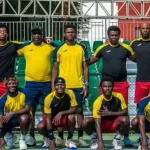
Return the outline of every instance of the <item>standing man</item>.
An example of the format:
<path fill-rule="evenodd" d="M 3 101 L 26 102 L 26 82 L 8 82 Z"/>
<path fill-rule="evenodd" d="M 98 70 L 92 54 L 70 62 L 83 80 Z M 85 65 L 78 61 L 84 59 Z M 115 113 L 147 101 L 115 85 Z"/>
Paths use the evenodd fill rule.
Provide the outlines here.
<path fill-rule="evenodd" d="M 102 77 L 107 76 L 108 76 L 112 77 L 114 81 L 114 85 L 113 92 L 117 92 L 121 93 L 124 97 L 126 104 L 128 104 L 128 91 L 129 85 L 127 81 L 127 75 L 126 64 L 127 58 L 128 58 L 133 61 L 135 61 L 135 56 L 134 52 L 131 47 L 123 43 L 121 43 L 119 42 L 120 34 L 120 28 L 116 26 L 110 26 L 108 29 L 109 44 L 104 44 L 98 47 L 93 55 L 88 61 L 89 65 L 94 63 L 98 61 L 101 57 L 103 60 L 103 66 L 102 73 Z M 130 139 L 129 141 L 128 135 L 125 135 L 124 142 L 125 145 L 128 146 L 132 145 Z M 101 92 L 102 94 L 102 91 Z"/>
<path fill-rule="evenodd" d="M 55 148 L 55 144 L 54 138 L 53 131 L 54 129 L 58 129 L 58 127 L 62 127 L 67 129 L 68 133 L 68 136 L 66 140 L 65 144 L 68 148 L 72 148 L 72 147 L 76 148 L 76 146 L 72 139 L 76 123 L 74 114 L 76 114 L 77 110 L 77 102 L 74 94 L 72 90 L 64 89 L 66 88 L 65 81 L 63 78 L 59 77 L 57 77 L 54 82 L 55 90 L 46 97 L 44 101 L 44 111 L 45 117 L 43 117 L 43 120 L 38 124 L 37 128 L 40 134 L 44 135 L 44 136 L 49 138 L 50 142 L 50 149 L 51 148 Z M 62 146 L 65 140 L 61 140 Z M 53 145 L 53 147 L 51 147 L 51 145 L 52 143 Z M 53 136 L 51 136 L 51 132 L 52 134 Z"/>
<path fill-rule="evenodd" d="M 141 38 L 135 40 L 131 42 L 130 46 L 131 46 L 134 51 L 136 55 L 137 68 L 137 72 L 135 88 L 135 97 L 134 101 L 138 108 L 138 104 L 139 104 L 141 99 L 149 95 L 150 89 L 150 73 L 149 68 L 150 52 L 150 48 L 149 50 L 150 44 L 150 24 L 148 23 L 144 23 L 140 25 L 140 28 Z M 138 134 L 139 138 L 136 144 L 134 145 L 138 147 L 140 143 L 140 141 L 139 143 L 141 135 L 140 133 Z"/>
<path fill-rule="evenodd" d="M 95 101 L 93 105 L 93 117 L 87 118 L 84 119 L 83 123 L 84 131 L 91 137 L 91 141 L 92 145 L 91 144 L 91 149 L 102 150 L 106 149 L 104 147 L 104 145 L 102 135 L 103 131 L 105 133 L 112 133 L 117 131 L 120 133 L 116 136 L 115 136 L 112 143 L 114 147 L 114 149 L 122 149 L 121 140 L 121 135 L 125 135 L 124 134 L 129 132 L 129 126 L 128 109 L 124 99 L 121 93 L 113 92 L 112 92 L 114 84 L 113 79 L 109 77 L 105 77 L 103 78 L 102 78 L 100 86 L 101 86 L 103 92 Z M 96 131 L 96 136 L 95 134 Z"/>
<path fill-rule="evenodd" d="M 26 61 L 25 76 L 25 88 L 30 92 L 28 93 L 30 97 L 33 101 L 32 102 L 32 111 L 33 115 L 32 120 L 30 124 L 29 131 L 30 129 L 30 138 L 28 142 L 28 146 L 34 146 L 36 145 L 36 141 L 34 135 L 34 134 L 35 114 L 37 105 L 40 104 L 42 112 L 43 112 L 44 100 L 47 95 L 51 92 L 51 67 L 50 60 L 52 52 L 54 49 L 54 47 L 43 42 L 42 41 L 42 29 L 38 26 L 34 26 L 32 29 L 32 43 L 18 50 L 18 55 L 22 55 L 24 56 Z"/>
<path fill-rule="evenodd" d="M 11 148 L 13 144 L 14 140 L 12 135 L 10 135 L 6 142 L 6 146 L 4 140 L 4 136 L 7 132 L 11 133 L 13 129 L 14 128 L 19 126 L 21 131 L 21 135 L 20 137 L 19 144 L 20 150 L 24 150 L 27 149 L 26 141 L 25 139 L 27 131 L 28 131 L 30 118 L 30 107 L 31 103 L 30 99 L 26 97 L 26 92 L 25 92 L 22 90 L 18 89 L 18 79 L 13 75 L 9 75 L 11 76 L 7 76 L 4 81 L 6 87 L 8 91 L 1 97 L 0 102 L 0 149 L 5 146 L 4 145 L 8 148 Z"/>
<path fill-rule="evenodd" d="M 56 78 L 58 74 L 58 66 L 59 68 L 59 76 L 65 79 L 66 83 L 66 88 L 73 90 L 75 94 L 78 104 L 77 122 L 78 126 L 78 131 L 79 145 L 82 146 L 87 146 L 88 144 L 84 141 L 82 137 L 83 137 L 82 123 L 83 119 L 83 102 L 88 93 L 88 71 L 87 62 L 86 62 L 88 58 L 87 54 L 87 50 L 85 47 L 85 46 L 79 44 L 75 41 L 77 34 L 76 28 L 74 25 L 70 24 L 69 24 L 65 26 L 64 32 L 65 40 L 66 40 L 64 44 L 62 44 L 59 48 L 55 49 L 53 58 L 54 62 L 54 64 L 52 72 L 52 87 L 54 91 L 54 81 Z M 84 80 L 84 84 L 83 81 L 82 74 L 83 72 Z M 83 87 L 84 85 L 84 89 Z"/>
<path fill-rule="evenodd" d="M 17 49 L 18 49 L 24 46 L 24 43 L 22 42 L 8 42 L 7 39 L 9 30 L 8 29 L 7 25 L 3 24 L 0 24 L 0 96 L 2 96 L 6 91 L 7 93 L 7 90 L 4 84 L 3 83 L 4 78 L 8 75 L 13 74 L 14 74 L 14 65 L 15 59 L 17 55 Z"/>

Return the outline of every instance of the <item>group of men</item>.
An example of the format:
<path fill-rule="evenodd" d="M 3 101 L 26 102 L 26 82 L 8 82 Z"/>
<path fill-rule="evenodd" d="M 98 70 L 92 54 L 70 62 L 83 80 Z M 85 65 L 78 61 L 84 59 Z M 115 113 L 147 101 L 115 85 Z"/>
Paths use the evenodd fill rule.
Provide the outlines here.
<path fill-rule="evenodd" d="M 56 149 L 56 146 L 65 145 L 68 147 L 76 147 L 76 145 L 72 139 L 76 121 L 75 118 L 75 114 L 77 114 L 78 135 L 78 146 L 89 146 L 83 139 L 83 131 L 91 137 L 91 149 L 105 150 L 102 136 L 102 132 L 116 132 L 116 136 L 114 138 L 112 143 L 115 149 L 122 149 L 121 140 L 121 136 L 124 135 L 124 145 L 133 146 L 128 136 L 130 124 L 128 113 L 128 91 L 129 85 L 127 81 L 127 75 L 126 64 L 127 58 L 137 63 L 137 75 L 135 95 L 135 102 L 137 105 L 137 116 L 131 121 L 132 128 L 139 134 L 138 147 L 144 150 L 148 150 L 148 138 L 145 133 L 149 131 L 148 127 L 150 124 L 150 106 L 148 94 L 150 89 L 150 81 L 148 66 L 148 61 L 150 57 L 149 47 L 150 41 L 150 24 L 144 23 L 140 25 L 141 38 L 131 42 L 130 46 L 119 42 L 120 30 L 118 26 L 109 26 L 108 31 L 109 43 L 99 46 L 91 57 L 88 59 L 86 46 L 76 42 L 77 33 L 75 25 L 70 24 L 66 25 L 64 31 L 65 41 L 66 42 L 59 46 L 52 43 L 46 43 L 42 41 L 42 30 L 39 26 L 35 26 L 32 30 L 32 42 L 7 42 L 8 28 L 5 24 L 0 24 L 0 93 L 2 96 L 0 100 L 0 149 L 11 148 L 16 139 L 15 135 L 12 133 L 12 129 L 17 126 L 20 126 L 21 134 L 19 142 L 20 149 L 26 149 L 31 146 L 36 146 L 36 141 L 34 135 L 34 125 L 36 108 L 39 103 L 43 114 L 43 120 L 38 124 L 37 128 L 40 134 L 43 135 L 44 139 L 43 147 L 49 147 L 49 149 Z M 88 92 L 89 81 L 88 76 L 88 65 L 92 64 L 98 61 L 101 57 L 103 61 L 102 77 L 100 85 L 100 95 L 95 101 L 93 105 L 93 117 L 84 118 L 83 113 L 83 104 Z M 25 76 L 25 89 L 18 89 L 18 80 L 14 75 L 14 65 L 15 57 L 19 56 L 24 55 L 26 61 Z M 68 137 L 64 141 L 63 130 L 65 127 L 68 131 Z M 58 137 L 55 141 L 53 130 L 57 129 L 58 133 Z M 30 139 L 26 144 L 26 136 L 28 129 L 30 133 Z M 50 63 L 50 59 L 53 59 L 53 68 Z"/>

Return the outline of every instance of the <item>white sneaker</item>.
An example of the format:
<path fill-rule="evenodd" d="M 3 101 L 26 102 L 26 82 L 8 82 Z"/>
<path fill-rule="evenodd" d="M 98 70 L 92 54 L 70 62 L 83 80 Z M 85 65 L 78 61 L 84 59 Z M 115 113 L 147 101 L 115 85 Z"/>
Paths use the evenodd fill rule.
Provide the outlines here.
<path fill-rule="evenodd" d="M 98 148 L 98 144 L 97 139 L 92 139 L 91 142 L 91 149 L 97 149 Z"/>
<path fill-rule="evenodd" d="M 56 141 L 56 145 L 57 147 L 61 147 L 65 146 L 65 140 L 60 138 L 61 137 L 57 137 L 55 143 Z"/>
<path fill-rule="evenodd" d="M 122 150 L 121 141 L 120 139 L 116 139 L 114 138 L 112 143 L 114 147 L 114 149 L 120 150 L 121 148 Z"/>
<path fill-rule="evenodd" d="M 19 144 L 20 150 L 27 150 L 27 148 L 28 150 L 27 145 L 25 140 L 19 140 Z"/>
<path fill-rule="evenodd" d="M 83 147 L 88 147 L 90 145 L 88 144 L 84 141 L 82 137 L 79 137 L 78 144 L 78 146 Z"/>
<path fill-rule="evenodd" d="M 48 148 L 49 146 L 49 138 L 48 140 L 45 136 L 43 139 L 43 143 L 42 148 Z"/>
<path fill-rule="evenodd" d="M 71 148 L 77 148 L 77 147 L 74 142 L 70 139 L 68 140 L 67 138 L 65 143 L 66 147 Z"/>
<path fill-rule="evenodd" d="M 29 147 L 33 147 L 36 146 L 36 140 L 32 137 L 30 135 L 30 138 L 27 142 L 27 146 Z"/>
<path fill-rule="evenodd" d="M 10 133 L 6 133 L 5 138 L 4 136 L 5 144 L 6 149 L 11 149 L 13 145 L 16 141 L 17 140 L 17 136 L 13 135 L 15 134 Z"/>

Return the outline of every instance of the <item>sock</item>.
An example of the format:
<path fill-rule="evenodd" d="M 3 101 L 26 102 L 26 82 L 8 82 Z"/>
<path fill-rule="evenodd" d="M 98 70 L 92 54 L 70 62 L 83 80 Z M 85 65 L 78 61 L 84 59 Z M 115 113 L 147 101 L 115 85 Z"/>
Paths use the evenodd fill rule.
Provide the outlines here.
<path fill-rule="evenodd" d="M 47 132 L 45 136 L 47 138 L 49 138 L 49 136 Z"/>
<path fill-rule="evenodd" d="M 30 137 L 34 138 L 34 130 L 30 130 Z"/>
<path fill-rule="evenodd" d="M 115 137 L 115 139 L 121 139 L 121 135 L 118 133 Z"/>
<path fill-rule="evenodd" d="M 139 138 L 142 138 L 141 133 L 139 133 L 137 134 Z"/>
<path fill-rule="evenodd" d="M 58 132 L 58 136 L 62 139 L 63 139 L 63 130 L 62 132 Z"/>
<path fill-rule="evenodd" d="M 26 136 L 27 135 L 22 135 L 21 133 L 20 140 L 25 140 Z"/>
<path fill-rule="evenodd" d="M 124 134 L 124 138 L 128 137 L 130 135 L 128 134 Z"/>
<path fill-rule="evenodd" d="M 83 130 L 78 129 L 78 138 L 83 137 Z"/>
<path fill-rule="evenodd" d="M 90 136 L 91 139 L 97 139 L 96 135 L 94 134 L 96 133 L 92 133 Z"/>
<path fill-rule="evenodd" d="M 68 132 L 68 138 L 66 139 L 71 139 L 73 135 L 73 133 Z"/>

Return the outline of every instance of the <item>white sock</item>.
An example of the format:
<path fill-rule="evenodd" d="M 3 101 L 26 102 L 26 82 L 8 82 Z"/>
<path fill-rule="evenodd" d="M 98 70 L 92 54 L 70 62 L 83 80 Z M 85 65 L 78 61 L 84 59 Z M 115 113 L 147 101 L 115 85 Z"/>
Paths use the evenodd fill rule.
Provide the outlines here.
<path fill-rule="evenodd" d="M 26 139 L 26 135 L 22 135 L 22 133 L 20 137 L 21 140 L 25 140 Z"/>
<path fill-rule="evenodd" d="M 95 134 L 96 133 L 92 133 L 90 136 L 91 139 L 96 139 L 97 138 Z"/>
<path fill-rule="evenodd" d="M 139 133 L 137 134 L 139 138 L 142 138 L 141 133 Z"/>
<path fill-rule="evenodd" d="M 117 135 L 116 134 L 115 139 L 121 139 L 121 136 L 118 132 Z"/>

